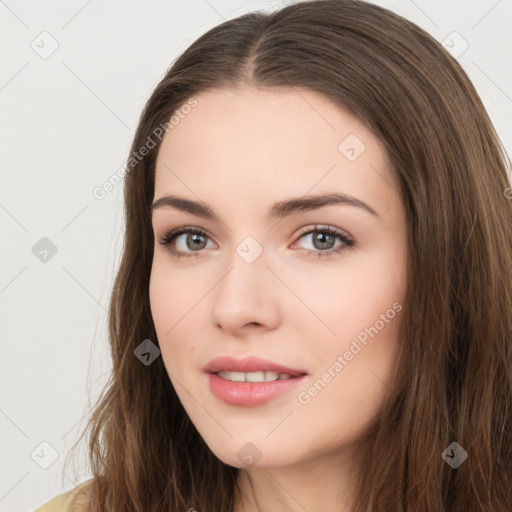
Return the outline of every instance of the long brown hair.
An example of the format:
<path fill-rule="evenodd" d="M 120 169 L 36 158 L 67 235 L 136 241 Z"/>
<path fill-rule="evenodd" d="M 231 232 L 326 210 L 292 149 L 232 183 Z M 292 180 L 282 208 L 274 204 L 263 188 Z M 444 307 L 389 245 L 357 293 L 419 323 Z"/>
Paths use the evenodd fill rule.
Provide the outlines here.
<path fill-rule="evenodd" d="M 411 22 L 383 8 L 356 0 L 320 0 L 291 4 L 272 13 L 254 12 L 219 24 L 195 41 L 173 64 L 150 97 L 141 116 L 130 154 L 137 153 L 151 137 L 157 144 L 129 170 L 125 178 L 125 233 L 123 253 L 110 302 L 109 327 L 113 372 L 83 434 L 91 432 L 88 447 L 93 478 L 86 487 L 95 511 L 136 512 L 187 511 L 231 512 L 238 470 L 223 463 L 211 452 L 187 416 L 171 384 L 161 357 L 147 367 L 134 356 L 134 349 L 146 338 L 159 345 L 151 315 L 148 292 L 154 242 L 149 206 L 153 200 L 155 164 L 160 142 L 154 135 L 157 127 L 166 125 L 172 115 L 198 93 L 214 88 L 259 87 L 302 87 L 318 93 L 360 118 L 385 145 L 396 174 L 408 217 L 408 246 L 407 290 L 396 371 L 388 397 L 364 439 L 369 440 L 359 478 L 355 510 L 373 512 L 481 511 L 511 512 L 512 505 L 512 201 L 508 195 L 510 163 L 477 92 L 457 61 L 431 36 Z M 455 441 L 468 453 L 468 459 L 455 469 L 441 455 Z"/>

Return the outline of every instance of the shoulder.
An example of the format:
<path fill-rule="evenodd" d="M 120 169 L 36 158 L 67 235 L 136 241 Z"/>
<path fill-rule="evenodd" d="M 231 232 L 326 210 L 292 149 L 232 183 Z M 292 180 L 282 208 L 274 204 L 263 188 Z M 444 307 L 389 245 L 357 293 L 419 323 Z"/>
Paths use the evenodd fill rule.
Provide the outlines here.
<path fill-rule="evenodd" d="M 84 490 L 92 483 L 92 479 L 80 484 L 71 490 L 58 495 L 53 498 L 48 502 L 38 508 L 33 512 L 84 512 L 88 511 L 89 500 Z M 69 507 L 73 504 L 73 510 Z"/>

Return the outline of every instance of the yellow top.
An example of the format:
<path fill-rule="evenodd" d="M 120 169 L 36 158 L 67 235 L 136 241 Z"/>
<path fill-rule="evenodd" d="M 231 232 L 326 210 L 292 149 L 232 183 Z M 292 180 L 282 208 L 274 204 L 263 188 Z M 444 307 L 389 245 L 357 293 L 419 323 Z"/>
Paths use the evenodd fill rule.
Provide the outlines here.
<path fill-rule="evenodd" d="M 89 500 L 85 492 L 79 492 L 93 480 L 89 480 L 80 484 L 71 490 L 56 496 L 48 502 L 44 504 L 33 512 L 71 512 L 70 506 L 74 499 L 73 508 L 73 512 L 77 511 L 86 512 L 88 509 Z"/>

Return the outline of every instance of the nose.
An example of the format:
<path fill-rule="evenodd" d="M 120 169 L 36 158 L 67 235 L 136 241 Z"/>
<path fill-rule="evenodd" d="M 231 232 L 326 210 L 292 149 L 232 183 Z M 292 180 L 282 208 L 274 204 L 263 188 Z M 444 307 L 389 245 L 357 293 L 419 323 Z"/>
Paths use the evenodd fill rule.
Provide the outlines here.
<path fill-rule="evenodd" d="M 264 251 L 253 261 L 235 252 L 226 264 L 228 268 L 212 291 L 211 318 L 212 325 L 222 329 L 232 335 L 239 336 L 243 330 L 258 328 L 263 329 L 273 329 L 278 325 L 281 311 L 279 302 L 283 292 L 280 288 L 280 282 L 268 267 Z"/>

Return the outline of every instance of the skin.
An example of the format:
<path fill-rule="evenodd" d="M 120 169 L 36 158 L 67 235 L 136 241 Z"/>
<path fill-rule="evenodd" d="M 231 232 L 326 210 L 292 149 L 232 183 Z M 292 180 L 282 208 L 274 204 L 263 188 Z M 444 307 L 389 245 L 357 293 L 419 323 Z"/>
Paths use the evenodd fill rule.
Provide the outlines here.
<path fill-rule="evenodd" d="M 150 304 L 165 367 L 187 414 L 213 453 L 225 463 L 239 468 L 241 495 L 235 494 L 234 511 L 349 511 L 357 459 L 354 451 L 386 395 L 396 357 L 401 314 L 397 312 L 367 343 L 339 372 L 333 371 L 333 364 L 348 351 L 358 335 L 378 321 L 396 303 L 403 304 L 406 282 L 406 217 L 396 177 L 381 142 L 359 120 L 315 92 L 294 88 L 264 89 L 244 88 L 211 90 L 195 96 L 198 103 L 164 138 L 157 158 L 154 199 L 171 194 L 208 204 L 222 221 L 204 219 L 168 206 L 154 211 L 152 219 L 155 241 L 150 287 Z M 201 368 L 219 355 L 258 356 L 309 372 L 305 384 L 258 407 L 239 407 L 226 404 L 210 392 L 208 375 Z M 369 204 L 380 216 L 344 203 L 270 220 L 266 210 L 276 201 L 334 191 L 349 194 Z M 340 240 L 315 244 L 312 234 L 300 234 L 301 227 L 314 229 L 315 223 L 347 232 L 357 245 L 323 258 L 316 253 L 332 251 L 344 243 Z M 181 234 L 171 248 L 158 244 L 169 230 L 190 225 L 207 232 L 206 238 L 193 239 L 194 235 Z M 254 262 L 248 264 L 235 250 L 247 236 L 253 237 L 264 250 Z M 353 162 L 337 147 L 350 134 L 355 134 L 366 148 Z M 306 391 L 330 369 L 331 379 L 307 404 L 299 402 L 298 393 Z M 252 467 L 244 464 L 237 454 L 250 441 L 261 456 Z M 189 259 L 172 257 L 170 248 L 193 254 Z"/>

